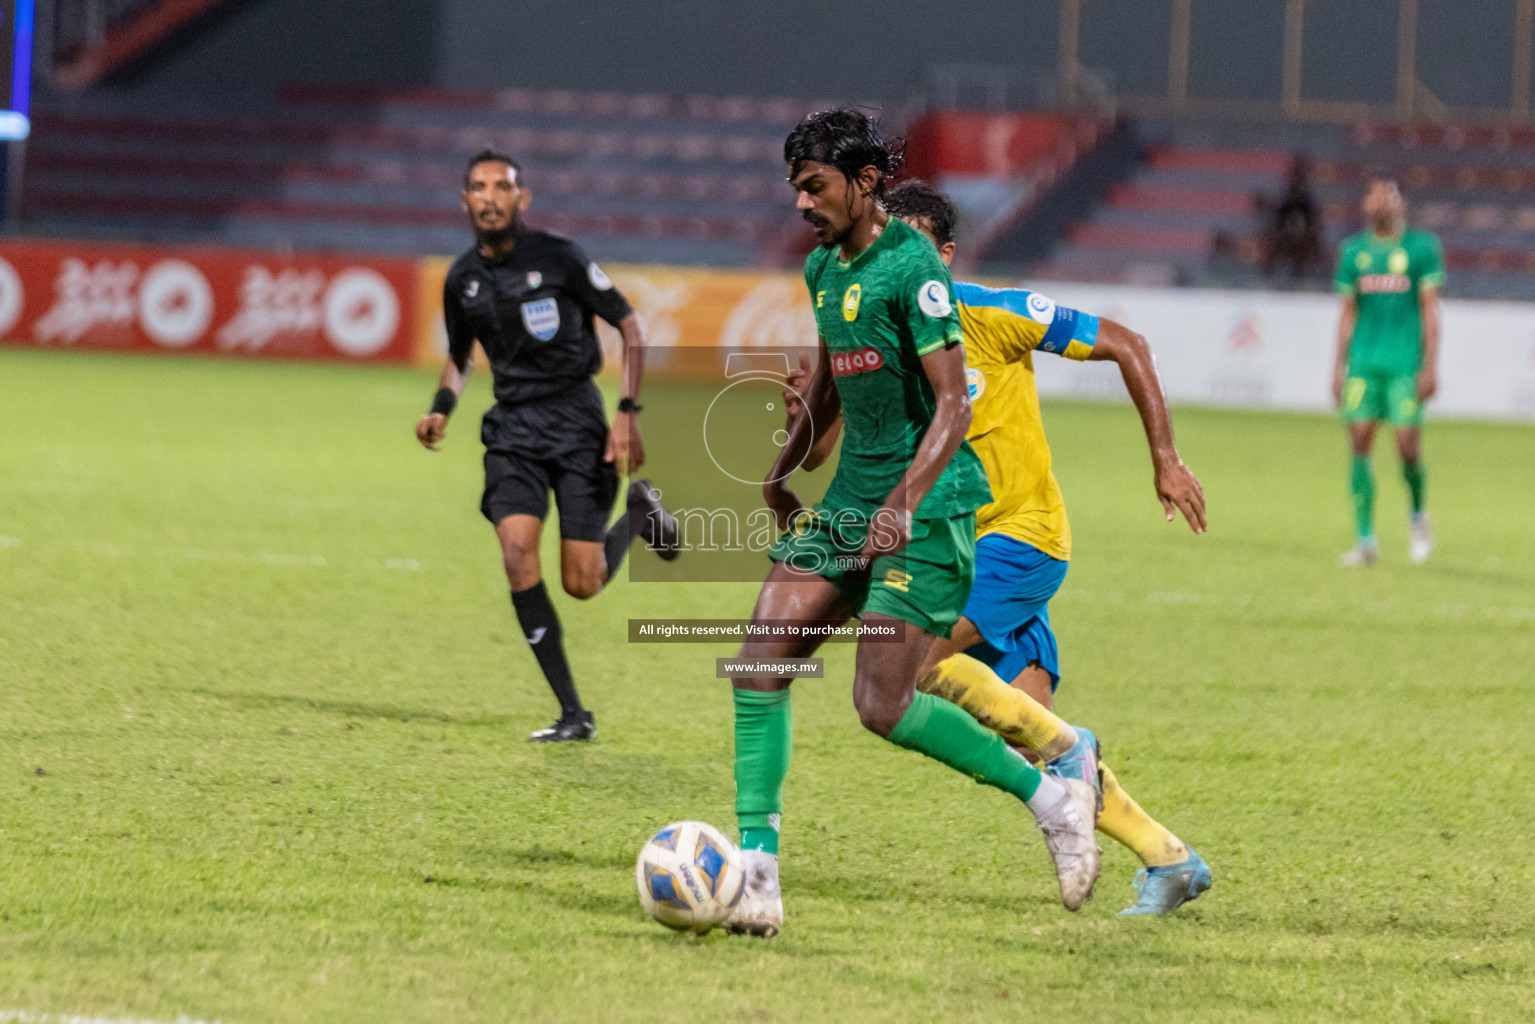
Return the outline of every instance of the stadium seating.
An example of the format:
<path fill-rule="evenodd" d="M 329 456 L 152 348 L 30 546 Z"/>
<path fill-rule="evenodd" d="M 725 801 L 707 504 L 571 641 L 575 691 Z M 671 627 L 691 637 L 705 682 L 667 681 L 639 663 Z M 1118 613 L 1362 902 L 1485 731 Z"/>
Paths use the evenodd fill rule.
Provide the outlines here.
<path fill-rule="evenodd" d="M 543 92 L 388 92 L 295 87 L 264 110 L 149 109 L 97 97 L 40 104 L 29 154 L 23 206 L 31 233 L 157 241 L 200 241 L 307 249 L 448 253 L 463 249 L 467 233 L 457 197 L 465 158 L 490 145 L 519 157 L 536 198 L 530 222 L 585 239 L 605 259 L 730 266 L 754 264 L 797 228 L 778 167 L 783 136 L 806 108 L 802 102 Z"/>
<path fill-rule="evenodd" d="M 1049 259 L 1031 269 L 1042 278 L 1253 287 L 1273 284 L 1260 273 L 1265 201 L 1277 201 L 1295 155 L 1308 157 L 1313 193 L 1320 207 L 1328 263 L 1337 244 L 1360 226 L 1358 203 L 1365 177 L 1377 170 L 1397 173 L 1412 205 L 1411 220 L 1441 236 L 1451 277 L 1448 294 L 1480 298 L 1535 299 L 1535 132 L 1528 129 L 1363 124 L 1350 128 L 1177 123 L 1142 125 L 1149 146 L 1130 178 L 1111 188 L 1085 220 L 1071 227 Z M 1301 286 L 1326 288 L 1327 276 L 1321 273 Z"/>

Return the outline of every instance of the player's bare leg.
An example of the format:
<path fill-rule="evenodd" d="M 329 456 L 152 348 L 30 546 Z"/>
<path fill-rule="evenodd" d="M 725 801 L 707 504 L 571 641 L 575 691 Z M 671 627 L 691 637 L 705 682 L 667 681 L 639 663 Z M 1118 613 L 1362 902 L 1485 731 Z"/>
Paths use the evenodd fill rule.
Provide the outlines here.
<path fill-rule="evenodd" d="M 1340 564 L 1345 567 L 1361 567 L 1374 565 L 1378 559 L 1378 544 L 1375 537 L 1373 523 L 1374 484 L 1371 460 L 1376 424 L 1370 420 L 1360 420 L 1347 423 L 1351 449 L 1351 491 L 1355 514 L 1357 539 L 1355 546 L 1341 556 Z"/>
<path fill-rule="evenodd" d="M 596 733 L 593 717 L 581 704 L 565 655 L 561 625 L 543 582 L 539 550 L 543 521 L 534 515 L 514 514 L 501 519 L 496 526 L 515 614 L 543 673 L 561 706 L 561 716 L 551 727 L 535 731 L 529 738 L 535 742 L 560 742 L 592 739 Z M 568 563 L 562 550 L 562 577 Z M 592 543 L 597 555 L 601 557 L 601 544 Z"/>
<path fill-rule="evenodd" d="M 1424 474 L 1421 457 L 1421 431 L 1417 426 L 1398 427 L 1395 432 L 1396 443 L 1404 477 L 1409 489 L 1411 506 L 1409 557 L 1414 564 L 1421 564 L 1427 560 L 1432 552 L 1434 543 L 1432 529 L 1424 504 Z"/>
<path fill-rule="evenodd" d="M 603 543 L 599 542 L 561 539 L 561 582 L 566 593 L 575 598 L 583 600 L 591 598 L 601 591 L 609 577 Z"/>
<path fill-rule="evenodd" d="M 790 678 L 771 675 L 744 675 L 732 679 L 735 710 L 737 810 L 746 879 L 741 898 L 725 926 L 731 933 L 770 937 L 777 934 L 784 921 L 777 857 L 783 781 L 787 773 L 792 747 L 792 722 L 789 698 Z M 784 563 L 775 563 L 757 599 L 752 621 L 787 621 L 843 624 L 851 615 L 835 585 L 819 576 L 799 571 Z M 820 637 L 748 640 L 736 655 L 743 660 L 810 657 L 820 646 Z"/>

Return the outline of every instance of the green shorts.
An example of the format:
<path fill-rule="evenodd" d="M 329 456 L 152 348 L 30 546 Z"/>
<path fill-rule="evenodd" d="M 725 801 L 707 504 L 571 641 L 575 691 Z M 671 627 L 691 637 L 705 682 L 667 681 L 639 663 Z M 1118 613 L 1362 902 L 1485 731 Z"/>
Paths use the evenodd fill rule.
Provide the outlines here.
<path fill-rule="evenodd" d="M 1422 423 L 1422 407 L 1417 396 L 1417 375 L 1387 375 L 1372 374 L 1347 377 L 1345 381 L 1341 414 L 1346 422 L 1367 421 L 1386 421 L 1397 427 L 1416 427 Z"/>
<path fill-rule="evenodd" d="M 973 513 L 946 519 L 914 520 L 912 541 L 899 553 L 877 558 L 865 569 L 858 557 L 867 537 L 868 519 L 860 512 L 817 507 L 813 514 L 804 514 L 769 550 L 770 559 L 819 575 L 835 584 L 850 608 L 860 617 L 871 612 L 900 619 L 934 635 L 947 638 L 964 609 L 974 580 L 976 519 Z"/>

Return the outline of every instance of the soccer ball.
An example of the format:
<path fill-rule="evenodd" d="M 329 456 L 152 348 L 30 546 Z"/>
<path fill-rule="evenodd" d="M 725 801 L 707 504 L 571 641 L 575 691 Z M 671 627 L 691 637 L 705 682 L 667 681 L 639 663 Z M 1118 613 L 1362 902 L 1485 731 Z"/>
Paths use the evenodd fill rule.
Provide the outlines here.
<path fill-rule="evenodd" d="M 643 846 L 636 864 L 636 882 L 642 906 L 658 922 L 676 930 L 703 933 L 724 922 L 741 897 L 745 878 L 740 849 L 719 830 L 704 822 L 686 821 L 665 825 Z"/>

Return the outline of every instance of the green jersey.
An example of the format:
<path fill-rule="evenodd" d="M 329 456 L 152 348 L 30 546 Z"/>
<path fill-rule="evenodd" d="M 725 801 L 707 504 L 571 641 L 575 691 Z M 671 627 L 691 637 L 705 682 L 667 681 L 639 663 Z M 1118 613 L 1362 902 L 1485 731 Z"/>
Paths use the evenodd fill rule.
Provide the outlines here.
<path fill-rule="evenodd" d="M 934 415 L 937 400 L 919 360 L 937 349 L 962 342 L 962 331 L 950 277 L 931 240 L 893 216 L 875 242 L 848 262 L 840 259 L 835 248 L 817 248 L 806 260 L 805 273 L 821 338 L 826 342 L 844 425 L 837 471 L 823 502 L 829 508 L 853 508 L 869 515 L 883 505 L 908 468 Z M 982 465 L 969 443 L 964 442 L 913 515 L 920 519 L 948 518 L 969 513 L 992 501 Z"/>
<path fill-rule="evenodd" d="M 1380 238 L 1367 231 L 1352 236 L 1342 244 L 1336 278 L 1338 292 L 1356 297 L 1358 316 L 1350 344 L 1347 372 L 1351 376 L 1400 376 L 1417 374 L 1422 367 L 1421 288 L 1442 285 L 1446 279 L 1440 241 L 1428 232 L 1408 229 L 1401 236 Z"/>

